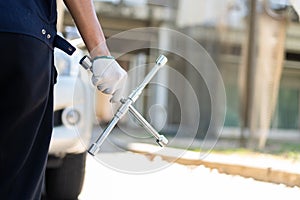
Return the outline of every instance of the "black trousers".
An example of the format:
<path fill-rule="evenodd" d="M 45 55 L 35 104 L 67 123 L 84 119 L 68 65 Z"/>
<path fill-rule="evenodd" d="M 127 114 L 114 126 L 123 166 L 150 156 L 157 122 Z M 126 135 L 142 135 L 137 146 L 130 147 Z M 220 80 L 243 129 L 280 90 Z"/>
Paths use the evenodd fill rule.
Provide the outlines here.
<path fill-rule="evenodd" d="M 0 199 L 9 200 L 40 200 L 49 144 L 52 132 L 53 102 L 54 67 L 53 62 L 53 51 L 46 44 L 35 38 L 26 35 L 7 33 L 0 33 L 0 92 L 1 96 L 0 111 Z"/>

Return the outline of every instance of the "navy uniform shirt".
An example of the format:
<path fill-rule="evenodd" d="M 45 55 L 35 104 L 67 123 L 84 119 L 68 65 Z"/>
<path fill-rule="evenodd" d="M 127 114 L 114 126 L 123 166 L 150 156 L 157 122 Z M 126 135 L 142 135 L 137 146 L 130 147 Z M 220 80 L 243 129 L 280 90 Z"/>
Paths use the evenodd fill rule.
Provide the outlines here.
<path fill-rule="evenodd" d="M 0 3 L 0 32 L 5 32 L 18 33 L 32 36 L 39 39 L 47 44 L 51 48 L 57 47 L 69 54 L 72 54 L 76 49 L 63 39 L 57 35 L 56 27 L 57 17 L 56 0 L 10 0 L 6 1 L 2 0 Z"/>

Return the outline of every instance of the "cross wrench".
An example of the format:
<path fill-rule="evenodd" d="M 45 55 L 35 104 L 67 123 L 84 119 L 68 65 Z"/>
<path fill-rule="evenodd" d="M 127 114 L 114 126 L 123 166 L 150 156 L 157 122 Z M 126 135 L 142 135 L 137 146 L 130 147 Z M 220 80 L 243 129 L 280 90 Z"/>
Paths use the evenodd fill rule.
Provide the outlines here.
<path fill-rule="evenodd" d="M 162 147 L 167 145 L 168 141 L 166 137 L 162 135 L 160 135 L 134 107 L 132 104 L 136 101 L 146 86 L 151 80 L 161 67 L 165 65 L 168 60 L 164 55 L 160 55 L 156 60 L 156 64 L 155 65 L 142 82 L 135 90 L 133 90 L 129 96 L 120 100 L 121 104 L 111 121 L 98 138 L 90 147 L 87 152 L 94 156 L 99 152 L 100 148 L 104 141 L 111 132 L 120 119 L 129 111 L 141 124 L 146 130 L 156 138 L 156 142 Z M 88 56 L 84 56 L 80 61 L 80 63 L 86 70 L 91 70 L 92 66 L 92 61 Z"/>

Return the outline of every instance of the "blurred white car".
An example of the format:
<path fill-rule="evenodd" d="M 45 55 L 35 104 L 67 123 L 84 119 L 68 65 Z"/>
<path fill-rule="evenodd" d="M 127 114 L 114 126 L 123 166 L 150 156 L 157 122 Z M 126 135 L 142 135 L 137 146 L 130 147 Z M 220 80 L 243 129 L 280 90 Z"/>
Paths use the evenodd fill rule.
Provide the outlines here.
<path fill-rule="evenodd" d="M 55 63 L 58 73 L 57 82 L 54 88 L 54 126 L 52 138 L 50 145 L 49 154 L 45 179 L 45 187 L 46 195 L 54 199 L 77 199 L 77 196 L 80 194 L 84 178 L 85 172 L 86 146 L 91 138 L 93 123 L 93 118 L 92 85 L 89 77 L 87 73 L 79 64 L 79 60 L 83 56 L 83 52 L 79 48 L 71 57 L 59 50 L 55 50 Z"/>

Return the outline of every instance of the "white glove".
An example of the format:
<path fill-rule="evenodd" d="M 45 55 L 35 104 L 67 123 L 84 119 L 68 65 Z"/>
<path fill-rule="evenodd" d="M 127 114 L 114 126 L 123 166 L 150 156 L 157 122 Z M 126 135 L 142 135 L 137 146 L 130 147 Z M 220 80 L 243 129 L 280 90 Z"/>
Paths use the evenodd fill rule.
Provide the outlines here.
<path fill-rule="evenodd" d="M 300 1 L 298 0 L 290 0 L 290 2 L 293 6 L 295 10 L 298 14 L 299 16 L 300 14 Z"/>
<path fill-rule="evenodd" d="M 120 100 L 127 77 L 127 73 L 126 72 L 118 63 L 113 57 L 107 56 L 100 56 L 102 57 L 97 57 L 93 59 L 91 70 L 93 74 L 92 78 L 92 82 L 94 86 L 95 86 L 102 92 L 106 94 L 111 94 L 112 96 L 113 97 L 109 100 L 112 102 L 119 102 L 119 99 Z"/>

